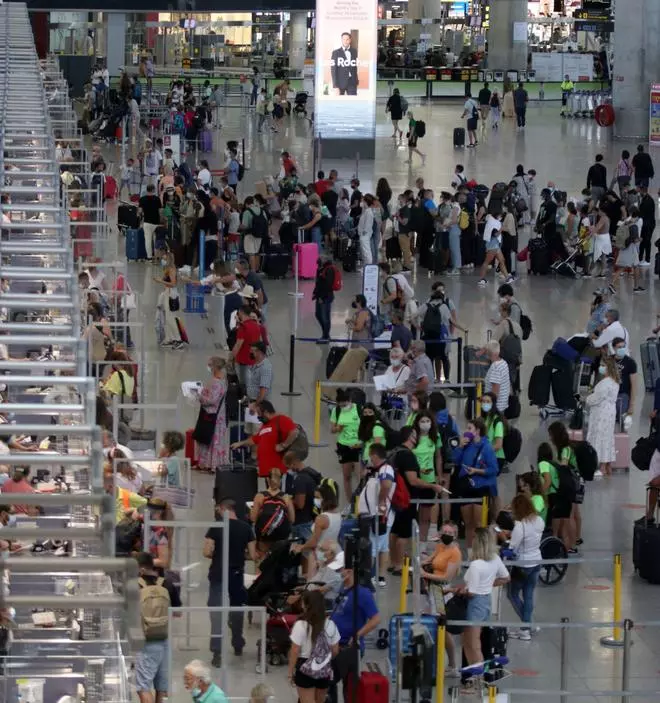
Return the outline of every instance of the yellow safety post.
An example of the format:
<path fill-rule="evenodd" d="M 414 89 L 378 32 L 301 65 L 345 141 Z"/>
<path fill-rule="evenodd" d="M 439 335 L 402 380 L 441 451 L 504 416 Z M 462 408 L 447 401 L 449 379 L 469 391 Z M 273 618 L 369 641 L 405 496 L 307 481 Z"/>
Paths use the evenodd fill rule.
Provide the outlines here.
<path fill-rule="evenodd" d="M 497 699 L 497 687 L 495 686 L 489 686 L 488 689 L 488 702 L 491 703 L 496 703 Z"/>
<path fill-rule="evenodd" d="M 476 387 L 476 396 L 477 394 L 476 400 L 475 417 L 481 417 L 481 405 L 482 389 L 482 385 L 480 381 Z"/>
<path fill-rule="evenodd" d="M 441 624 L 438 628 L 437 633 L 436 669 L 436 699 L 435 703 L 444 703 L 445 666 L 446 626 Z"/>
<path fill-rule="evenodd" d="M 400 590 L 399 613 L 405 613 L 407 604 L 407 592 L 409 580 L 410 562 L 409 557 L 405 557 L 402 573 Z"/>
<path fill-rule="evenodd" d="M 314 444 L 319 445 L 320 443 L 321 410 L 321 381 L 317 379 L 315 386 L 314 416 Z"/>
<path fill-rule="evenodd" d="M 614 621 L 618 623 L 622 620 L 621 605 L 622 570 L 621 555 L 619 554 L 615 554 L 614 557 L 614 612 Z M 618 641 L 622 640 L 621 632 L 619 627 L 615 624 L 613 634 L 614 641 Z"/>
<path fill-rule="evenodd" d="M 488 527 L 488 515 L 489 509 L 487 496 L 482 498 L 481 509 L 481 527 Z"/>

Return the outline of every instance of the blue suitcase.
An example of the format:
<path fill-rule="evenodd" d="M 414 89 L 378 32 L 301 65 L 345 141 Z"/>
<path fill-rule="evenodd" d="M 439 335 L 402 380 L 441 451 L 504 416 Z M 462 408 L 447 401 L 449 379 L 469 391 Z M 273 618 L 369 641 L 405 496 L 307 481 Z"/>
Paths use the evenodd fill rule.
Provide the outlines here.
<path fill-rule="evenodd" d="M 552 353 L 564 360 L 570 362 L 576 362 L 580 353 L 563 338 L 559 337 L 554 342 L 552 346 Z"/>
<path fill-rule="evenodd" d="M 126 232 L 126 243 L 125 243 L 126 255 L 127 260 L 131 261 L 146 260 L 147 256 L 144 233 L 144 229 L 141 228 L 137 229 L 127 229 Z"/>
<path fill-rule="evenodd" d="M 410 641 L 411 627 L 414 621 L 414 616 L 411 612 L 402 614 L 396 614 L 391 617 L 389 625 L 389 659 L 391 679 L 393 682 L 397 681 L 397 665 L 398 649 L 400 649 L 402 658 L 412 653 L 410 649 Z M 437 632 L 440 620 L 439 616 L 428 614 L 422 614 L 420 619 L 422 625 L 428 629 L 435 650 L 437 643 Z M 400 638 L 401 642 L 397 642 L 397 620 L 401 620 Z M 437 657 L 433 655 L 433 677 L 435 677 L 435 670 Z"/>

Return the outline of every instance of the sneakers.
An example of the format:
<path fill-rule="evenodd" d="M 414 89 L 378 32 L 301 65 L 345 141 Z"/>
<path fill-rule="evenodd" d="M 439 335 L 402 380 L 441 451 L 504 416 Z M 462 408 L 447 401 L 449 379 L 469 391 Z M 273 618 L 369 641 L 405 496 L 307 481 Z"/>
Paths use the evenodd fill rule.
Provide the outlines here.
<path fill-rule="evenodd" d="M 453 270 L 447 271 L 445 275 L 448 276 L 452 277 L 455 276 L 459 276 L 461 275 L 460 270 L 456 269 L 451 269 Z"/>
<path fill-rule="evenodd" d="M 477 284 L 480 287 L 484 287 L 488 284 L 487 283 L 486 279 L 480 279 Z"/>
<path fill-rule="evenodd" d="M 640 261 L 639 264 L 640 267 L 648 267 L 650 266 L 650 262 L 644 261 Z"/>
<path fill-rule="evenodd" d="M 215 668 L 221 668 L 222 665 L 221 654 L 220 652 L 214 652 L 213 655 L 212 659 L 211 666 Z"/>
<path fill-rule="evenodd" d="M 531 631 L 527 628 L 522 628 L 520 629 L 514 629 L 510 630 L 508 634 L 509 638 L 513 639 L 517 639 L 523 641 L 531 641 Z"/>
<path fill-rule="evenodd" d="M 596 470 L 594 473 L 594 479 L 598 479 L 603 477 L 604 473 L 600 470 Z"/>
<path fill-rule="evenodd" d="M 387 582 L 385 577 L 383 576 L 379 576 L 378 582 L 378 586 L 381 588 L 385 588 L 387 586 Z"/>
<path fill-rule="evenodd" d="M 510 274 L 506 277 L 504 282 L 507 284 L 509 284 L 515 281 L 515 279 L 513 275 Z"/>
<path fill-rule="evenodd" d="M 449 667 L 445 671 L 445 678 L 460 678 L 461 674 L 461 673 L 458 669 Z"/>
<path fill-rule="evenodd" d="M 578 549 L 574 547 L 575 548 L 568 549 L 567 552 L 568 556 L 576 556 L 579 554 Z"/>
<path fill-rule="evenodd" d="M 638 293 L 645 292 L 646 289 L 645 288 L 641 286 L 638 286 L 633 288 L 633 293 Z"/>

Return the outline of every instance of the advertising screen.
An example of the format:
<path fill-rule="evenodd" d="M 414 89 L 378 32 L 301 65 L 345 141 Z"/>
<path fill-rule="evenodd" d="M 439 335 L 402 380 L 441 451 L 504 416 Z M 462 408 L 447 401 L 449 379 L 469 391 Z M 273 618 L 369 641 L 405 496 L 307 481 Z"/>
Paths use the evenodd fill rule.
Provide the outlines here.
<path fill-rule="evenodd" d="M 375 135 L 376 69 L 377 47 L 377 3 L 373 0 L 317 0 L 316 15 L 315 132 L 328 139 L 373 139 Z"/>

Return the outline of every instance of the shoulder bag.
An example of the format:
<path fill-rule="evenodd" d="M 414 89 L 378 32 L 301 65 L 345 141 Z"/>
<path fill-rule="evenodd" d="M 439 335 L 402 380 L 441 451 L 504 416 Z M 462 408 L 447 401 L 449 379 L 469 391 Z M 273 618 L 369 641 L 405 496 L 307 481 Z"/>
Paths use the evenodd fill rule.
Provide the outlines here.
<path fill-rule="evenodd" d="M 206 410 L 200 405 L 199 413 L 192 437 L 197 442 L 205 446 L 209 446 L 212 442 L 218 415 L 226 398 L 227 392 L 225 392 L 215 412 L 210 412 Z"/>

